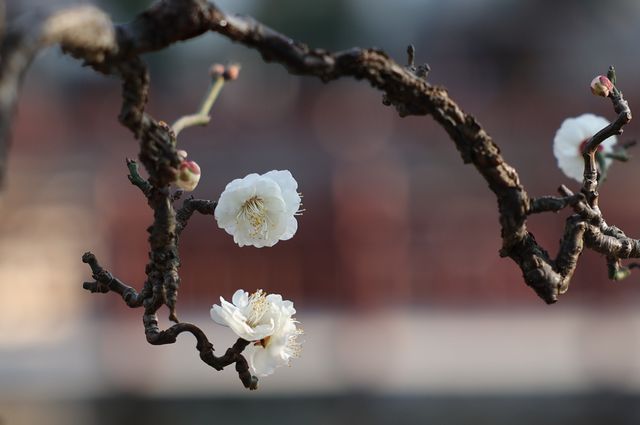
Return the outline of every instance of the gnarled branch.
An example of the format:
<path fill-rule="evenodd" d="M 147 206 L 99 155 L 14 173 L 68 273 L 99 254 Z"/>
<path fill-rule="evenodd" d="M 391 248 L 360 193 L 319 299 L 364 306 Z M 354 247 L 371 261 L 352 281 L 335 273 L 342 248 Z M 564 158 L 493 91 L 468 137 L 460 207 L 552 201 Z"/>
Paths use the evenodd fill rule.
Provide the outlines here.
<path fill-rule="evenodd" d="M 502 241 L 500 255 L 511 258 L 521 269 L 526 283 L 547 303 L 552 303 L 567 289 L 582 250 L 586 247 L 606 255 L 611 277 L 622 277 L 620 258 L 640 258 L 640 242 L 627 237 L 622 231 L 606 224 L 597 205 L 597 171 L 594 154 L 599 144 L 612 134 L 619 134 L 631 118 L 631 112 L 617 87 L 610 96 L 618 118 L 588 141 L 585 157 L 585 176 L 582 193 L 577 195 L 561 186 L 561 198 L 549 196 L 532 199 L 524 188 L 515 169 L 504 160 L 497 145 L 473 116 L 464 112 L 443 88 L 427 83 L 428 65 L 414 66 L 415 50 L 410 47 L 408 66 L 401 66 L 380 50 L 356 48 L 333 53 L 320 49 L 312 49 L 250 18 L 226 14 L 205 0 L 164 0 L 156 3 L 129 23 L 115 26 L 101 11 L 92 7 L 67 9 L 13 28 L 4 36 L 0 50 L 0 175 L 5 175 L 5 161 L 11 120 L 21 80 L 30 62 L 40 49 L 58 42 L 64 51 L 98 71 L 122 79 L 123 101 L 119 119 L 140 142 L 139 158 L 150 177 L 145 182 L 129 162 L 130 181 L 141 189 L 154 213 L 154 221 L 149 230 L 150 259 L 145 270 L 147 278 L 139 293 L 101 268 L 91 253 L 82 258 L 90 265 L 95 282 L 85 283 L 84 287 L 93 292 L 117 292 L 130 307 L 144 306 L 143 320 L 147 339 L 151 344 L 172 344 L 180 333 L 189 332 L 195 336 L 200 357 L 217 370 L 234 362 L 245 387 L 254 388 L 256 379 L 250 375 L 242 351 L 249 342 L 240 340 L 219 359 L 212 354 L 213 347 L 201 330 L 192 324 L 178 323 L 176 308 L 179 275 L 178 236 L 193 213 L 214 214 L 215 202 L 189 199 L 177 213 L 174 208 L 170 185 L 175 179 L 180 159 L 176 149 L 176 135 L 166 123 L 156 120 L 145 112 L 149 86 L 149 75 L 140 54 L 163 49 L 175 42 L 195 37 L 207 31 L 213 31 L 258 51 L 266 61 L 281 63 L 291 74 L 314 76 L 326 82 L 343 77 L 363 79 L 382 92 L 384 104 L 393 105 L 400 115 L 431 115 L 452 139 L 464 162 L 473 164 L 497 198 Z M 527 229 L 526 220 L 529 214 L 558 211 L 570 205 L 575 213 L 568 218 L 558 253 L 553 259 Z M 162 305 L 167 305 L 175 325 L 165 330 L 159 330 L 156 313 Z"/>

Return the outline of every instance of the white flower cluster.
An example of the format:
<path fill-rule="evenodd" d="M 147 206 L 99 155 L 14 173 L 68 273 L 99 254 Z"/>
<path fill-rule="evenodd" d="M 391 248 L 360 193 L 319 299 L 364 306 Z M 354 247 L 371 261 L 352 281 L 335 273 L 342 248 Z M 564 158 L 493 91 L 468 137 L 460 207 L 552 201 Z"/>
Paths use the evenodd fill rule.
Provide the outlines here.
<path fill-rule="evenodd" d="M 252 173 L 241 179 L 236 179 L 228 184 L 219 199 L 214 213 L 218 226 L 234 237 L 234 241 L 240 246 L 271 247 L 279 241 L 292 238 L 298 227 L 296 216 L 300 213 L 301 195 L 297 192 L 298 184 L 289 171 L 272 170 L 262 175 Z M 231 304 L 220 296 L 220 305 L 212 305 L 211 316 L 214 321 L 229 328 L 242 339 L 252 343 L 245 348 L 245 354 L 254 374 L 258 376 L 271 375 L 277 367 L 289 364 L 290 359 L 299 356 L 302 347 L 296 338 L 303 333 L 293 316 L 296 312 L 291 301 L 285 300 L 278 294 L 265 294 L 261 289 L 252 294 L 240 289 L 234 293 Z M 184 190 L 191 191 L 197 186 L 201 171 L 195 162 L 186 160 L 187 152 L 178 151 L 181 162 L 174 184 Z"/>
<path fill-rule="evenodd" d="M 296 233 L 298 225 L 296 217 L 300 212 L 301 197 L 297 190 L 298 184 L 289 171 L 272 170 L 262 175 L 252 173 L 241 179 L 236 179 L 229 183 L 221 195 L 215 210 L 215 216 L 218 226 L 234 237 L 234 241 L 240 246 L 251 245 L 258 247 L 271 247 L 281 240 L 288 240 Z"/>
<path fill-rule="evenodd" d="M 584 167 L 584 163 L 582 151 L 585 145 L 592 136 L 609 124 L 605 118 L 593 115 L 588 113 L 574 118 L 569 118 L 564 121 L 556 133 L 554 140 L 553 150 L 559 166 L 565 175 L 581 183 L 583 179 Z M 616 142 L 616 137 L 614 136 L 607 139 L 600 144 L 598 154 L 607 153 L 611 153 Z M 611 164 L 612 160 L 605 157 L 603 162 L 605 169 Z"/>
<path fill-rule="evenodd" d="M 292 301 L 284 300 L 280 294 L 266 294 L 260 289 L 251 295 L 240 288 L 233 295 L 231 304 L 220 296 L 220 305 L 212 305 L 211 316 L 214 321 L 222 325 L 227 326 L 242 339 L 252 342 L 245 350 L 246 356 L 254 374 L 258 376 L 266 376 L 272 374 L 278 366 L 289 365 L 291 358 L 298 357 L 301 351 L 301 346 L 296 338 L 304 332 L 297 327 L 298 322 L 292 317 L 296 313 Z"/>

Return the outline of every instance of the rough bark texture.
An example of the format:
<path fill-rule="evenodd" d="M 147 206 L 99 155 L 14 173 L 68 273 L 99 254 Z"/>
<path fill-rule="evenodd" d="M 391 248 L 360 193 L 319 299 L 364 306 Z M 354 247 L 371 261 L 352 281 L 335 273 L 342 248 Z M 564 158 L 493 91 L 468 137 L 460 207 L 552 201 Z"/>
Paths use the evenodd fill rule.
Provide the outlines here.
<path fill-rule="evenodd" d="M 465 163 L 473 164 L 496 196 L 502 240 L 501 256 L 511 258 L 522 270 L 524 280 L 546 303 L 553 303 L 567 289 L 582 250 L 586 247 L 606 255 L 611 279 L 627 276 L 629 269 L 622 266 L 619 259 L 640 257 L 640 242 L 627 237 L 622 231 L 606 224 L 597 205 L 598 176 L 594 158 L 598 145 L 613 134 L 619 134 L 631 118 L 630 109 L 617 88 L 610 96 L 619 118 L 588 141 L 585 157 L 585 176 L 582 193 L 574 194 L 564 187 L 559 188 L 561 197 L 548 196 L 532 199 L 521 183 L 516 170 L 504 160 L 497 145 L 473 116 L 464 112 L 448 94 L 447 89 L 427 83 L 428 65 L 413 66 L 414 49 L 410 46 L 408 66 L 399 65 L 381 50 L 356 48 L 338 52 L 313 49 L 265 26 L 249 17 L 229 15 L 205 0 L 164 0 L 156 3 L 129 23 L 116 26 L 99 10 L 91 6 L 74 6 L 47 16 L 22 21 L 22 25 L 11 27 L 2 38 L 0 70 L 0 176 L 5 174 L 10 127 L 21 81 L 31 61 L 40 49 L 57 42 L 63 50 L 99 72 L 119 77 L 122 81 L 122 106 L 119 119 L 140 142 L 139 158 L 150 176 L 147 182 L 138 175 L 136 162 L 128 161 L 131 182 L 140 188 L 154 212 L 154 221 L 149 230 L 150 258 L 146 268 L 147 279 L 139 293 L 101 268 L 92 254 L 86 253 L 82 260 L 90 265 L 95 282 L 85 283 L 85 288 L 93 292 L 117 292 L 130 307 L 144 307 L 143 319 L 147 340 L 152 344 L 173 343 L 180 332 L 190 332 L 196 337 L 198 350 L 203 361 L 218 369 L 234 362 L 244 386 L 255 388 L 256 378 L 250 376 L 246 361 L 240 353 L 248 343 L 240 340 L 220 358 L 213 356 L 213 346 L 197 326 L 178 322 L 175 310 L 179 283 L 178 236 L 194 212 L 213 214 L 216 205 L 211 201 L 188 199 L 177 213 L 172 204 L 179 197 L 170 193 L 169 185 L 175 178 L 179 158 L 175 148 L 175 136 L 167 124 L 155 120 L 145 112 L 150 77 L 139 54 L 163 49 L 171 44 L 212 31 L 259 52 L 265 61 L 282 64 L 291 74 L 313 76 L 326 82 L 343 77 L 365 80 L 382 92 L 384 104 L 393 106 L 400 115 L 431 115 L 451 138 Z M 530 214 L 558 211 L 569 206 L 576 212 L 568 218 L 557 256 L 553 258 L 537 242 L 525 224 Z M 165 331 L 159 330 L 156 313 L 163 304 L 169 307 L 171 319 L 178 323 Z"/>

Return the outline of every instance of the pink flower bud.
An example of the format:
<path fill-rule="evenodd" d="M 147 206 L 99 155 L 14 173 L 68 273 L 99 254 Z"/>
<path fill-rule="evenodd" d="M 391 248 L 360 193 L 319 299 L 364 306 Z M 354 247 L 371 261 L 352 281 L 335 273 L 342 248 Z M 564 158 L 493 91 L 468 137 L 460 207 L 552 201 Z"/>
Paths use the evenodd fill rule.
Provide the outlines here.
<path fill-rule="evenodd" d="M 235 80 L 238 78 L 240 70 L 240 66 L 237 64 L 231 64 L 227 66 L 226 71 L 223 77 L 227 80 Z"/>
<path fill-rule="evenodd" d="M 608 97 L 613 90 L 614 86 L 612 82 L 605 76 L 599 75 L 594 78 L 590 84 L 591 90 L 594 95 L 605 97 Z"/>
<path fill-rule="evenodd" d="M 199 167 L 196 162 L 192 161 L 187 161 L 185 160 L 180 164 L 177 178 L 175 182 L 176 186 L 186 191 L 193 191 L 196 187 L 200 179 L 201 172 Z"/>
<path fill-rule="evenodd" d="M 213 64 L 211 67 L 209 72 L 212 77 L 220 77 L 224 75 L 225 71 L 226 70 L 224 65 L 220 64 Z"/>

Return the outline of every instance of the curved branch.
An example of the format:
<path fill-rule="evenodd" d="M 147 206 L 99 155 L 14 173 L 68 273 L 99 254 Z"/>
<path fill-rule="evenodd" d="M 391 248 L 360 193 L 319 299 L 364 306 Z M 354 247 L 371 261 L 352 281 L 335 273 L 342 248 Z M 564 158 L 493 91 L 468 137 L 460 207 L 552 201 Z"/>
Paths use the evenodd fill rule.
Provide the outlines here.
<path fill-rule="evenodd" d="M 146 306 L 143 321 L 147 341 L 153 345 L 162 345 L 175 343 L 179 334 L 187 332 L 195 336 L 197 342 L 196 347 L 202 360 L 210 366 L 219 371 L 231 364 L 235 363 L 239 377 L 245 387 L 252 390 L 257 389 L 258 378 L 250 374 L 248 363 L 241 353 L 251 342 L 239 338 L 234 345 L 228 349 L 223 356 L 218 357 L 213 354 L 214 349 L 212 344 L 201 329 L 191 323 L 178 323 L 163 331 L 159 329 L 157 316 L 154 311 L 149 313 Z M 82 287 L 93 293 L 98 292 L 103 293 L 114 292 L 120 295 L 129 307 L 140 307 L 154 296 L 149 291 L 144 289 L 139 293 L 134 289 L 116 278 L 99 264 L 94 254 L 87 252 L 82 256 L 82 261 L 90 266 L 95 282 L 85 282 Z"/>
<path fill-rule="evenodd" d="M 93 282 L 84 282 L 83 288 L 93 293 L 97 292 L 102 293 L 106 293 L 110 291 L 119 294 L 128 306 L 133 308 L 142 306 L 145 299 L 149 296 L 148 292 L 143 291 L 139 293 L 133 288 L 125 284 L 99 265 L 94 253 L 88 252 L 82 256 L 82 261 L 90 266 L 92 273 L 92 277 L 96 280 Z"/>
<path fill-rule="evenodd" d="M 598 209 L 598 197 L 597 188 L 600 177 L 597 164 L 596 154 L 600 144 L 610 137 L 616 135 L 622 134 L 622 128 L 631 121 L 632 115 L 628 103 L 623 97 L 622 93 L 615 86 L 609 95 L 615 111 L 618 115 L 616 119 L 589 139 L 584 149 L 583 156 L 585 165 L 582 191 L 585 195 L 589 204 L 593 208 Z M 609 67 L 609 74 L 615 82 L 615 71 L 613 67 Z"/>
<path fill-rule="evenodd" d="M 145 316 L 144 320 L 146 337 L 148 342 L 153 345 L 162 345 L 175 343 L 179 334 L 186 332 L 190 333 L 197 339 L 196 348 L 202 361 L 220 372 L 227 366 L 235 363 L 239 378 L 245 387 L 251 390 L 257 390 L 258 378 L 250 374 L 248 362 L 241 353 L 251 342 L 239 338 L 234 345 L 228 349 L 223 356 L 218 357 L 213 354 L 214 349 L 213 346 L 204 333 L 199 327 L 189 323 L 182 323 L 176 324 L 163 331 L 156 331 L 157 327 L 157 318 Z"/>
<path fill-rule="evenodd" d="M 427 83 L 428 65 L 414 66 L 415 49 L 409 49 L 409 66 L 401 66 L 380 50 L 356 48 L 334 53 L 319 49 L 312 49 L 277 32 L 248 17 L 228 15 L 206 0 L 164 0 L 156 3 L 129 23 L 116 26 L 97 8 L 63 10 L 38 22 L 15 28 L 3 39 L 0 51 L 0 174 L 4 174 L 4 162 L 10 124 L 21 79 L 38 50 L 53 43 L 59 43 L 65 53 L 80 59 L 97 71 L 121 78 L 123 83 L 123 102 L 119 119 L 140 141 L 140 159 L 150 175 L 148 183 L 136 178 L 137 170 L 131 170 L 131 179 L 145 194 L 154 213 L 154 224 L 149 228 L 150 260 L 146 269 L 147 279 L 140 293 L 117 279 L 99 265 L 93 254 L 86 253 L 82 260 L 90 265 L 95 282 L 86 282 L 84 288 L 93 292 L 117 292 L 130 307 L 144 306 L 143 318 L 147 340 L 156 345 L 174 343 L 179 333 L 188 332 L 196 337 L 198 350 L 203 361 L 218 370 L 234 362 L 245 387 L 255 388 L 256 379 L 249 374 L 246 359 L 240 354 L 249 342 L 240 340 L 221 357 L 214 356 L 212 346 L 202 331 L 193 324 L 179 323 L 163 331 L 159 330 L 156 312 L 165 303 L 170 309 L 170 318 L 177 322 L 175 308 L 179 278 L 178 236 L 194 212 L 214 214 L 215 202 L 189 199 L 178 212 L 174 211 L 169 185 L 173 181 L 180 159 L 177 154 L 175 134 L 165 122 L 155 120 L 145 112 L 149 86 L 149 75 L 140 54 L 162 49 L 175 42 L 192 38 L 210 30 L 257 50 L 265 60 L 281 63 L 293 74 L 314 76 L 325 82 L 343 77 L 367 80 L 374 87 L 382 91 L 384 104 L 394 106 L 400 115 L 431 115 L 452 139 L 464 162 L 473 164 L 497 198 L 502 241 L 501 256 L 508 256 L 521 268 L 525 282 L 547 303 L 552 303 L 566 290 L 584 246 L 605 254 L 614 276 L 621 275 L 620 258 L 640 257 L 640 242 L 627 237 L 618 229 L 605 223 L 597 206 L 595 152 L 599 144 L 611 135 L 620 133 L 631 117 L 631 111 L 617 88 L 610 97 L 619 118 L 589 140 L 585 157 L 585 178 L 582 194 L 575 195 L 565 188 L 560 189 L 562 197 L 530 198 L 515 169 L 504 160 L 499 148 L 473 116 L 464 112 L 442 87 Z M 568 218 L 558 253 L 554 260 L 527 229 L 526 220 L 529 214 L 559 210 L 571 205 L 576 213 Z"/>
<path fill-rule="evenodd" d="M 285 66 L 291 73 L 314 76 L 326 81 L 346 76 L 367 80 L 371 85 L 383 91 L 385 103 L 394 106 L 400 115 L 431 115 L 443 128 L 453 140 L 465 163 L 473 163 L 495 194 L 498 200 L 503 245 L 500 254 L 512 258 L 522 269 L 525 282 L 535 290 L 538 295 L 548 303 L 556 302 L 564 277 L 558 270 L 554 262 L 526 228 L 526 218 L 531 209 L 529 196 L 520 182 L 516 170 L 504 160 L 498 147 L 473 116 L 465 113 L 449 96 L 446 89 L 429 84 L 409 67 L 401 66 L 377 49 L 355 49 L 334 53 L 318 49 L 311 49 L 302 43 L 296 42 L 250 18 L 225 15 L 216 8 L 210 29 L 259 51 L 265 60 L 278 62 Z"/>
<path fill-rule="evenodd" d="M 265 60 L 279 62 L 294 74 L 309 75 L 328 81 L 344 76 L 366 79 L 372 86 L 384 91 L 383 103 L 395 106 L 400 115 L 432 115 L 453 140 L 465 163 L 473 163 L 497 197 L 503 244 L 500 255 L 509 257 L 519 265 L 526 283 L 547 303 L 555 303 L 559 294 L 566 291 L 584 245 L 583 238 L 588 233 L 587 247 L 607 250 L 614 256 L 616 245 L 595 237 L 583 221 L 600 226 L 605 225 L 597 206 L 595 163 L 594 153 L 600 143 L 612 134 L 620 134 L 622 128 L 631 118 L 631 111 L 619 90 L 614 89 L 611 98 L 618 117 L 615 122 L 594 136 L 588 144 L 589 168 L 585 170 L 585 189 L 582 196 L 563 192 L 563 198 L 549 197 L 530 199 L 515 170 L 503 158 L 498 147 L 473 116 L 463 112 L 443 88 L 428 84 L 425 80 L 426 72 L 418 73 L 413 64 L 416 50 L 409 48 L 409 66 L 401 67 L 384 53 L 374 49 L 352 49 L 348 51 L 333 53 L 318 49 L 312 49 L 281 34 L 250 18 L 225 15 L 217 9 L 211 29 L 259 51 Z M 526 228 L 526 215 L 549 211 L 558 211 L 567 206 L 580 209 L 580 218 L 574 216 L 568 220 L 558 254 L 554 262 Z"/>
<path fill-rule="evenodd" d="M 176 216 L 177 222 L 176 231 L 179 235 L 187 224 L 194 212 L 198 212 L 204 215 L 214 215 L 217 202 L 207 200 L 195 199 L 192 197 L 184 201 L 183 205 L 177 212 Z"/>

